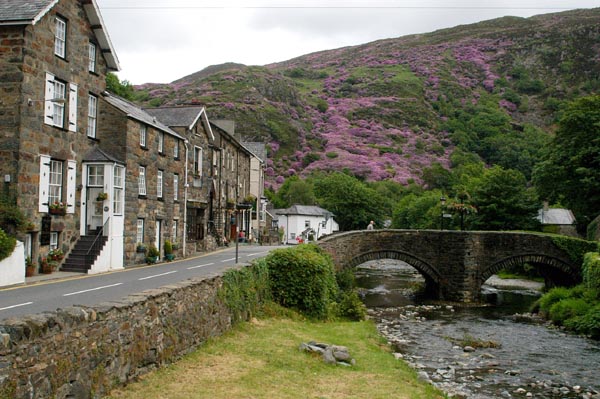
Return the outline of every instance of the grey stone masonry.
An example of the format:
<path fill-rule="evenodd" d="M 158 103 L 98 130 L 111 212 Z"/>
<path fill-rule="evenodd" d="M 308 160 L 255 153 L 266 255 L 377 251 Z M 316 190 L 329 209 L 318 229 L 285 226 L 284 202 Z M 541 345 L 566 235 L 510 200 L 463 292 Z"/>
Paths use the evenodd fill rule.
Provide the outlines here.
<path fill-rule="evenodd" d="M 331 255 L 338 269 L 353 267 L 370 260 L 383 259 L 397 259 L 410 264 L 424 276 L 429 293 L 441 299 L 463 302 L 479 301 L 481 286 L 490 276 L 511 265 L 528 263 L 536 266 L 545 279 L 547 286 L 559 285 L 571 285 L 581 280 L 580 265 L 574 264 L 568 253 L 554 243 L 551 236 L 531 233 L 415 230 L 367 230 L 341 233 L 319 240 L 318 245 Z"/>

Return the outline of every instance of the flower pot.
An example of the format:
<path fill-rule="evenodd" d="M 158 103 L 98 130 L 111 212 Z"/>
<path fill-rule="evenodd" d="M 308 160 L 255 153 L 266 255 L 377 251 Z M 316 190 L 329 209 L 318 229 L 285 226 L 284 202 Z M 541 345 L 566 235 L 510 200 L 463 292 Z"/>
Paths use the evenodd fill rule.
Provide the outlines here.
<path fill-rule="evenodd" d="M 30 266 L 26 266 L 26 271 L 25 276 L 28 277 L 32 277 L 35 273 L 35 266 L 33 265 L 28 265 Z"/>
<path fill-rule="evenodd" d="M 43 270 L 41 270 L 43 274 L 51 274 L 53 270 L 52 266 L 50 264 L 46 263 L 45 263 L 41 265 L 42 269 Z"/>
<path fill-rule="evenodd" d="M 169 261 L 169 262 L 174 260 L 175 256 L 174 254 L 167 254 L 164 256 L 165 260 Z"/>
<path fill-rule="evenodd" d="M 49 208 L 49 212 L 51 215 L 55 215 L 64 216 L 66 213 L 66 209 L 64 208 Z"/>

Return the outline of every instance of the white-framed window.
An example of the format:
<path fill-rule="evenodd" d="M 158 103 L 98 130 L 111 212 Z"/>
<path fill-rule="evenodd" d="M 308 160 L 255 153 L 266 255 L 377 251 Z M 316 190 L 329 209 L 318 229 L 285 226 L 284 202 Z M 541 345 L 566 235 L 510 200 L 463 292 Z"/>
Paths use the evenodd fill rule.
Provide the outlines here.
<path fill-rule="evenodd" d="M 146 195 L 146 167 L 142 166 L 139 167 L 138 186 L 138 194 L 141 195 Z"/>
<path fill-rule="evenodd" d="M 305 220 L 305 228 L 310 228 L 310 220 Z"/>
<path fill-rule="evenodd" d="M 58 80 L 54 80 L 52 84 L 53 84 L 53 92 L 54 94 L 52 104 L 52 121 L 55 126 L 64 127 L 65 102 L 66 100 L 66 84 L 63 82 Z"/>
<path fill-rule="evenodd" d="M 87 183 L 88 187 L 104 187 L 104 165 L 88 165 L 88 181 Z"/>
<path fill-rule="evenodd" d="M 49 181 L 48 198 L 48 204 L 53 204 L 62 202 L 62 196 L 63 174 L 63 161 L 51 160 L 50 163 Z"/>
<path fill-rule="evenodd" d="M 77 132 L 77 116 L 78 86 L 72 83 L 68 84 L 58 79 L 50 73 L 46 73 L 45 93 L 44 102 L 44 123 L 48 125 L 65 128 L 66 110 L 66 106 L 68 103 L 68 131 Z M 67 96 L 67 87 L 68 89 L 68 99 Z"/>
<path fill-rule="evenodd" d="M 174 243 L 177 239 L 178 235 L 178 220 L 173 220 L 172 227 L 172 240 Z"/>
<path fill-rule="evenodd" d="M 164 151 L 164 134 L 163 132 L 159 132 L 158 139 L 158 152 L 162 154 Z"/>
<path fill-rule="evenodd" d="M 115 215 L 120 215 L 123 213 L 123 209 L 122 194 L 124 186 L 124 167 L 115 165 L 114 168 L 114 176 L 113 199 L 113 207 Z"/>
<path fill-rule="evenodd" d="M 65 19 L 56 16 L 55 21 L 55 34 L 54 51 L 55 55 L 65 59 L 66 49 L 66 41 L 67 23 Z"/>
<path fill-rule="evenodd" d="M 163 177 L 164 173 L 162 170 L 158 170 L 157 175 L 157 198 L 162 198 L 163 196 Z"/>
<path fill-rule="evenodd" d="M 56 249 L 58 248 L 59 240 L 59 233 L 57 232 L 50 232 L 50 249 Z"/>
<path fill-rule="evenodd" d="M 140 125 L 140 146 L 142 147 L 146 147 L 147 135 L 147 126 L 145 125 Z"/>
<path fill-rule="evenodd" d="M 193 171 L 195 175 L 201 176 L 202 174 L 202 167 L 203 149 L 200 147 L 194 147 L 194 169 Z"/>
<path fill-rule="evenodd" d="M 179 187 L 178 189 L 179 181 L 179 176 L 178 174 L 174 174 L 173 179 L 173 197 L 174 201 L 178 201 L 178 193 Z"/>
<path fill-rule="evenodd" d="M 178 159 L 179 157 L 179 149 L 180 141 L 177 139 L 175 139 L 174 149 L 174 153 L 173 154 L 175 159 Z"/>
<path fill-rule="evenodd" d="M 90 94 L 88 98 L 88 117 L 87 136 L 91 138 L 96 138 L 97 113 L 97 96 Z"/>
<path fill-rule="evenodd" d="M 144 219 L 137 219 L 136 233 L 136 237 L 137 243 L 143 243 L 144 241 Z"/>
<path fill-rule="evenodd" d="M 97 48 L 95 44 L 91 42 L 89 42 L 88 49 L 88 68 L 89 72 L 95 72 L 96 70 L 96 58 Z"/>

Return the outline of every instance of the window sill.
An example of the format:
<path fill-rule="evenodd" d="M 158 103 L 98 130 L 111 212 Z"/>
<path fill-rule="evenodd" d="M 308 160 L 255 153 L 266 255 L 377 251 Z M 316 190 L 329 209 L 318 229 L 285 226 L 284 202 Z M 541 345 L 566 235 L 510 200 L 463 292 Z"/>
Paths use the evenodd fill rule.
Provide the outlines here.
<path fill-rule="evenodd" d="M 95 142 L 99 142 L 100 141 L 97 137 L 85 136 L 90 140 Z"/>
<path fill-rule="evenodd" d="M 147 199 L 147 195 L 143 194 L 138 194 L 138 199 L 142 199 L 146 200 Z"/>
<path fill-rule="evenodd" d="M 150 149 L 146 146 L 141 146 L 140 144 L 140 148 L 145 151 L 147 151 Z"/>

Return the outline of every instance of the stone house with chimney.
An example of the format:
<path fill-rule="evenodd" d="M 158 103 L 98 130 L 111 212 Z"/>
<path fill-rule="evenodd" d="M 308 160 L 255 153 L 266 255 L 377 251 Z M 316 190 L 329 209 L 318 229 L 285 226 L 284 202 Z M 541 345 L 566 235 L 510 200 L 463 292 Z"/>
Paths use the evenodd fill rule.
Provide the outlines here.
<path fill-rule="evenodd" d="M 3 0 L 0 10 L 0 173 L 7 187 L 14 192 L 17 205 L 31 222 L 30 230 L 24 237 L 26 255 L 35 260 L 46 256 L 52 248 L 62 249 L 66 253 L 71 252 L 83 236 L 98 233 L 89 229 L 86 191 L 90 184 L 101 186 L 102 181 L 113 181 L 124 173 L 123 165 L 114 159 L 104 162 L 105 168 L 87 168 L 86 159 L 95 159 L 99 152 L 99 115 L 101 93 L 106 89 L 106 72 L 119 70 L 119 64 L 95 0 Z M 122 216 L 112 217 L 115 203 L 123 200 L 122 190 L 115 199 L 112 183 L 101 188 L 108 193 L 108 199 L 99 201 L 98 209 L 103 214 L 97 224 L 105 227 L 102 241 L 106 241 L 97 271 L 123 267 L 122 247 L 120 243 Z"/>

